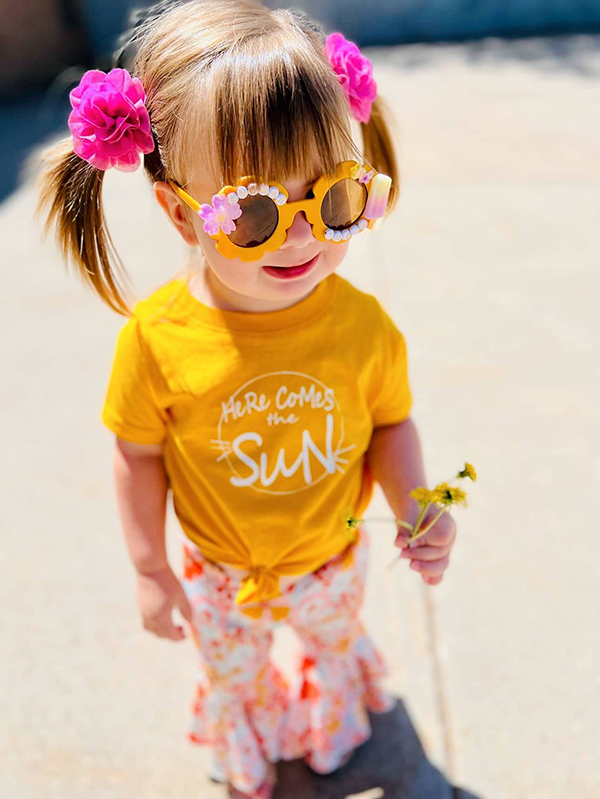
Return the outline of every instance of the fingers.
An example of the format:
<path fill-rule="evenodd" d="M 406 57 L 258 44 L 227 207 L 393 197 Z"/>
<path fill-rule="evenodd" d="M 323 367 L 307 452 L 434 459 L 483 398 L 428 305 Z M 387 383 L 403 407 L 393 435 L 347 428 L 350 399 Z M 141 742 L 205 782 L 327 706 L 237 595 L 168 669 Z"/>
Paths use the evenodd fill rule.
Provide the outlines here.
<path fill-rule="evenodd" d="M 138 604 L 141 612 L 143 628 L 158 637 L 176 641 L 186 638 L 186 632 L 183 626 L 175 624 L 172 617 L 172 608 L 177 608 L 185 620 L 192 626 L 193 610 L 182 585 L 170 569 L 165 569 L 157 573 L 150 575 L 138 574 L 137 588 Z"/>
<path fill-rule="evenodd" d="M 191 624 L 193 619 L 193 613 L 192 608 L 182 588 L 181 594 L 177 602 L 177 606 L 186 621 Z"/>
<path fill-rule="evenodd" d="M 400 558 L 410 559 L 410 568 L 420 573 L 424 581 L 430 585 L 437 585 L 442 581 L 444 572 L 449 564 L 449 555 L 456 537 L 456 526 L 454 520 L 446 513 L 441 516 L 431 528 L 423 536 L 408 544 L 405 531 L 400 530 L 396 538 L 395 545 L 401 549 Z"/>
<path fill-rule="evenodd" d="M 425 545 L 403 550 L 399 558 L 411 559 L 410 568 L 421 573 L 424 581 L 430 585 L 437 585 L 442 581 L 444 572 L 449 564 L 449 554 L 452 548 L 452 544 L 445 547 L 429 547 Z"/>
<path fill-rule="evenodd" d="M 447 554 L 446 556 L 431 562 L 415 560 L 410 564 L 410 568 L 415 570 L 428 577 L 436 577 L 442 574 L 449 565 L 449 557 Z"/>
<path fill-rule="evenodd" d="M 450 528 L 441 529 L 435 526 L 424 535 L 408 544 L 408 538 L 398 535 L 394 543 L 398 547 L 404 549 L 408 548 L 411 551 L 418 548 L 429 546 L 433 546 L 438 548 L 452 545 L 456 536 L 456 531 L 454 527 Z"/>
<path fill-rule="evenodd" d="M 439 525 L 439 523 L 434 526 L 421 538 L 414 543 L 418 546 L 430 546 L 443 547 L 452 544 L 456 536 L 456 530 L 454 525 Z"/>
<path fill-rule="evenodd" d="M 409 547 L 411 549 L 427 546 L 444 547 L 452 545 L 456 537 L 456 525 L 454 520 L 448 513 L 444 513 L 426 533 L 412 542 Z M 407 545 L 407 538 L 408 534 L 405 530 L 400 530 L 395 541 L 395 545 L 404 549 Z M 423 528 L 428 522 L 427 518 L 423 523 Z"/>
<path fill-rule="evenodd" d="M 185 632 L 181 626 L 175 625 L 170 618 L 162 618 L 154 620 L 149 619 L 143 621 L 143 626 L 145 630 L 154 634 L 158 637 L 176 641 L 181 640 L 185 638 Z"/>
<path fill-rule="evenodd" d="M 438 585 L 443 579 L 443 573 L 442 575 L 432 576 L 434 577 L 429 577 L 425 575 L 423 577 L 424 582 L 431 585 Z"/>
<path fill-rule="evenodd" d="M 435 560 L 448 555 L 451 549 L 451 546 L 441 547 L 435 547 L 421 546 L 423 547 L 405 549 L 401 552 L 399 557 L 405 559 L 429 561 Z"/>

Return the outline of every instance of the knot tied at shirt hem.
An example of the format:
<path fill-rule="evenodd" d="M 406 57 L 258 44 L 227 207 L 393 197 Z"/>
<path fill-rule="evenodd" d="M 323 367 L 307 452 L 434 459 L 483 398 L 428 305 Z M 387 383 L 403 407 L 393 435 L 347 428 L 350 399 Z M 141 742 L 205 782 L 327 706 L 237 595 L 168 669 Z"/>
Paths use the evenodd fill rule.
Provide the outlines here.
<path fill-rule="evenodd" d="M 279 589 L 279 577 L 275 572 L 262 565 L 255 565 L 249 571 L 242 581 L 241 586 L 234 601 L 239 605 L 248 603 L 261 602 L 277 598 L 282 595 Z"/>

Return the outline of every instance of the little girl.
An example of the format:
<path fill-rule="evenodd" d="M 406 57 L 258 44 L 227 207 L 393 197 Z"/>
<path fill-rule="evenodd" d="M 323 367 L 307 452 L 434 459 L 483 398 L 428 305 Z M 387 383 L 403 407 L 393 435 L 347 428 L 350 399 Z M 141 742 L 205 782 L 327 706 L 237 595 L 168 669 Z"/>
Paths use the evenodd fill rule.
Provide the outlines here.
<path fill-rule="evenodd" d="M 374 226 L 392 208 L 398 189 L 394 154 L 369 61 L 337 32 L 327 38 L 301 13 L 267 9 L 249 0 L 192 0 L 155 6 L 131 37 L 137 51 L 132 75 L 123 69 L 87 72 L 71 96 L 70 139 L 48 154 L 41 194 L 63 248 L 106 304 L 129 317 L 120 334 L 102 420 L 116 435 L 114 466 L 118 505 L 129 554 L 137 572 L 137 597 L 145 630 L 176 641 L 186 636 L 170 615 L 176 606 L 190 626 L 201 664 L 190 715 L 189 740 L 212 746 L 211 778 L 227 783 L 231 797 L 271 797 L 277 760 L 303 757 L 311 768 L 325 775 L 340 767 L 371 733 L 367 711 L 386 712 L 392 703 L 379 686 L 385 666 L 358 619 L 364 589 L 368 540 L 365 528 L 347 522 L 350 516 L 361 518 L 378 480 L 394 515 L 414 523 L 419 510 L 408 493 L 425 482 L 419 438 L 412 420 L 404 338 L 377 300 L 335 274 L 353 237 Z M 187 268 L 129 311 L 102 212 L 101 189 L 106 169 L 134 170 L 142 161 L 160 206 L 194 254 Z M 454 521 L 446 513 L 412 549 L 400 527 L 395 543 L 431 586 L 441 581 L 455 537 Z M 275 626 L 289 623 L 304 647 L 294 681 L 289 685 L 268 656 Z M 182 532 L 183 576 L 178 580 L 165 558 L 165 509 L 169 489 Z M 350 117 L 362 125 L 362 151 L 352 138 Z"/>

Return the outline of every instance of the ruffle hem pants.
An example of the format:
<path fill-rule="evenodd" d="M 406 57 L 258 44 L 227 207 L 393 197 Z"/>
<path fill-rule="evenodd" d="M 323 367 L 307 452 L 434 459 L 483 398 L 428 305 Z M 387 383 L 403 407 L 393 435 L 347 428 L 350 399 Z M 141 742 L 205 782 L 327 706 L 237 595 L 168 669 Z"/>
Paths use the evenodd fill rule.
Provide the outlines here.
<path fill-rule="evenodd" d="M 383 660 L 364 630 L 358 617 L 364 594 L 368 549 L 368 533 L 360 527 L 356 541 L 346 552 L 333 558 L 318 570 L 297 580 L 281 597 L 264 603 L 261 618 L 250 618 L 233 602 L 240 585 L 218 566 L 204 559 L 196 546 L 184 536 L 184 570 L 182 584 L 193 609 L 192 634 L 199 653 L 198 681 L 191 706 L 187 735 L 192 742 L 211 746 L 212 754 L 210 777 L 231 784 L 244 793 L 253 791 L 266 779 L 268 762 L 304 758 L 311 768 L 320 773 L 334 772 L 346 754 L 367 740 L 372 735 L 367 710 L 386 713 L 395 703 L 377 684 L 386 672 Z M 269 657 L 275 626 L 284 623 L 290 624 L 302 643 L 303 652 L 290 685 Z M 278 618 L 277 607 L 290 608 L 285 619 Z"/>

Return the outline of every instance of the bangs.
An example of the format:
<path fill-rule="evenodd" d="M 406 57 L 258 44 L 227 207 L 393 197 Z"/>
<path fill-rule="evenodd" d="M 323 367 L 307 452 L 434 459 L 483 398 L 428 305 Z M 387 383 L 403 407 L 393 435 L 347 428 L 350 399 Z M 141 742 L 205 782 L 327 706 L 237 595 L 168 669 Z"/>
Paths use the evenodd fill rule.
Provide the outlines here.
<path fill-rule="evenodd" d="M 206 132 L 211 142 L 222 184 L 233 184 L 243 175 L 251 175 L 262 181 L 280 180 L 293 175 L 309 178 L 332 173 L 339 162 L 348 159 L 360 159 L 360 153 L 352 139 L 347 101 L 328 61 L 311 47 L 290 40 L 289 34 L 274 41 L 268 36 L 243 42 L 217 58 L 203 81 L 203 106 L 209 108 Z"/>

